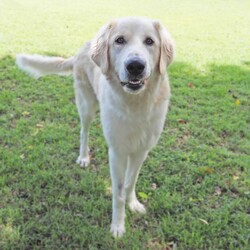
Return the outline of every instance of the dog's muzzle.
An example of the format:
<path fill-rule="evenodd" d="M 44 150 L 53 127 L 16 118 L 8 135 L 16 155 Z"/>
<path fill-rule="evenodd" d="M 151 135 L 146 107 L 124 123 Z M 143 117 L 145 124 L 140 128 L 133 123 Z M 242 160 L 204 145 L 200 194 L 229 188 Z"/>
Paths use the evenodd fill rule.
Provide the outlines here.
<path fill-rule="evenodd" d="M 121 82 L 122 86 L 125 86 L 130 89 L 134 91 L 138 90 L 142 87 L 144 86 L 144 81 L 136 79 L 135 79 L 133 80 L 132 80 L 128 82 Z"/>
<path fill-rule="evenodd" d="M 143 78 L 146 64 L 143 60 L 138 57 L 133 57 L 135 58 L 130 59 L 125 63 L 125 67 L 130 80 L 127 82 L 121 82 L 122 86 L 126 86 L 128 88 L 133 91 L 137 91 L 138 90 L 144 86 L 144 82 Z"/>

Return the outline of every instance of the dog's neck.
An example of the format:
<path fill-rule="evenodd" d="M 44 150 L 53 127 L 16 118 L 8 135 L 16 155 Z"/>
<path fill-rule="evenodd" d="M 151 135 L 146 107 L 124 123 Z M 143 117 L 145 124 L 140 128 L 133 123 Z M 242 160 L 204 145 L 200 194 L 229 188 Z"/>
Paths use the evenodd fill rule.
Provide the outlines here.
<path fill-rule="evenodd" d="M 115 76 L 106 76 L 107 84 L 106 88 L 109 88 L 109 94 L 112 101 L 114 105 L 118 105 L 123 108 L 129 110 L 136 113 L 142 111 L 149 112 L 153 110 L 156 105 L 159 105 L 170 97 L 170 89 L 168 81 L 168 77 L 166 73 L 165 75 L 159 75 L 151 76 L 147 81 L 145 90 L 138 94 L 133 95 L 124 91 L 120 83 Z"/>

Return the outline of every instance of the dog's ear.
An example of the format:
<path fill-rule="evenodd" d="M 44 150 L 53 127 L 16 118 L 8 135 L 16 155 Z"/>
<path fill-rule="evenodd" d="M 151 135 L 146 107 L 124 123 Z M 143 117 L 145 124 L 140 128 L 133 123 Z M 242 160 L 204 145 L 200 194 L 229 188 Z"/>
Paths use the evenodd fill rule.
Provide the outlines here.
<path fill-rule="evenodd" d="M 92 40 L 91 45 L 91 57 L 96 64 L 100 67 L 100 68 L 104 75 L 105 74 L 108 72 L 110 64 L 109 53 L 109 39 L 111 31 L 114 25 L 114 22 L 112 21 L 110 22 L 101 28 L 97 36 Z"/>
<path fill-rule="evenodd" d="M 159 70 L 161 74 L 165 74 L 167 66 L 173 61 L 174 57 L 174 44 L 173 40 L 171 36 L 161 23 L 157 20 L 158 21 L 154 21 L 154 25 L 158 33 L 160 41 L 160 52 L 158 66 Z"/>

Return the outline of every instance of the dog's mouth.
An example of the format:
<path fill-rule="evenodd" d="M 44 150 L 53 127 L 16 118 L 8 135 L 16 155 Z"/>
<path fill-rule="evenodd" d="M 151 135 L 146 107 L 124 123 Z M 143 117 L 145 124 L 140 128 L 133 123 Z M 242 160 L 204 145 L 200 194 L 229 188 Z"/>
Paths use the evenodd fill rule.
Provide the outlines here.
<path fill-rule="evenodd" d="M 144 81 L 142 80 L 136 79 L 132 79 L 134 80 L 131 80 L 127 82 L 121 82 L 121 85 L 124 87 L 125 86 L 130 89 L 134 91 L 138 90 L 144 86 Z"/>

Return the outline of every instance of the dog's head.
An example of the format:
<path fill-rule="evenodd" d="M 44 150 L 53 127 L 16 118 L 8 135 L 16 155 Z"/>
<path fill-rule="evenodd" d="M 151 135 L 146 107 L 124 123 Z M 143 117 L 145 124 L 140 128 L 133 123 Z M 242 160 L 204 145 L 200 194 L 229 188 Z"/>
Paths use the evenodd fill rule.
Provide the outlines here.
<path fill-rule="evenodd" d="M 167 66 L 172 62 L 174 55 L 174 51 L 172 38 L 163 26 L 159 21 L 135 17 L 130 17 L 112 21 L 103 27 L 96 38 L 92 41 L 91 50 L 91 54 L 92 58 L 106 76 L 116 77 L 118 81 L 126 92 L 133 94 L 139 94 L 145 89 L 149 79 L 156 74 L 165 75 Z"/>

